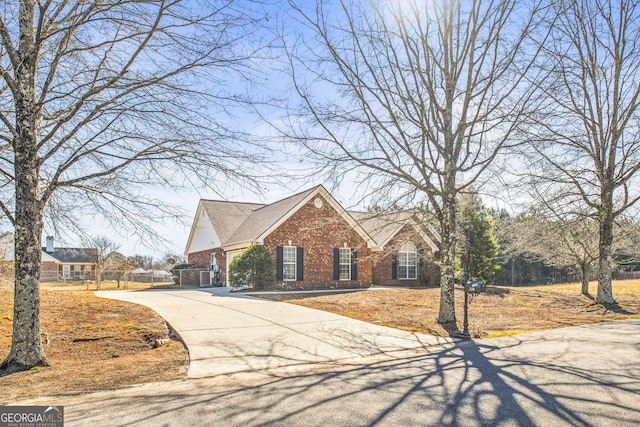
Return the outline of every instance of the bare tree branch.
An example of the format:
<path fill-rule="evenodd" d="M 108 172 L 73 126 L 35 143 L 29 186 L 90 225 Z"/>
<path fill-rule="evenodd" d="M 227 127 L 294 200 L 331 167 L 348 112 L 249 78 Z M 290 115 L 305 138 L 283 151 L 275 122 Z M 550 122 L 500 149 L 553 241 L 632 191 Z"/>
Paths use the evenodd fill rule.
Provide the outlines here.
<path fill-rule="evenodd" d="M 255 62 L 263 58 L 262 14 L 251 8 L 251 1 L 217 0 L 190 2 L 175 0 L 111 0 L 82 2 L 62 0 L 19 0 L 5 5 L 5 20 L 0 19 L 0 126 L 5 128 L 0 137 L 9 144 L 0 148 L 0 212 L 15 225 L 16 258 L 14 331 L 11 352 L 0 369 L 19 370 L 47 364 L 40 341 L 39 320 L 39 288 L 41 239 L 44 223 L 62 233 L 71 230 L 84 234 L 82 219 L 93 218 L 112 223 L 116 229 L 144 240 L 156 235 L 151 222 L 164 219 L 177 220 L 181 213 L 180 207 L 168 202 L 167 197 L 147 195 L 148 190 L 162 188 L 165 192 L 187 185 L 213 189 L 222 182 L 235 182 L 256 187 L 259 167 L 263 176 L 270 172 L 262 160 L 268 152 L 240 123 L 234 123 L 233 114 L 250 102 L 243 84 L 259 71 Z"/>
<path fill-rule="evenodd" d="M 599 225 L 598 303 L 614 304 L 611 282 L 614 227 L 616 218 L 632 209 L 640 198 L 640 117 L 638 109 L 640 98 L 640 9 L 637 2 L 629 0 L 606 1 L 565 0 L 551 2 L 556 20 L 548 25 L 552 30 L 552 42 L 543 44 L 542 66 L 546 67 L 550 77 L 537 83 L 547 100 L 535 126 L 535 132 L 531 136 L 531 149 L 543 162 L 533 176 L 537 184 L 545 183 L 553 188 L 551 194 L 563 193 L 557 188 L 564 188 L 563 204 L 575 203 L 577 210 L 586 205 L 590 208 L 590 215 Z"/>
<path fill-rule="evenodd" d="M 540 48 L 530 44 L 530 33 L 536 33 L 540 10 L 537 5 L 505 0 L 380 2 L 375 0 L 352 2 L 345 0 L 336 5 L 320 1 L 313 11 L 301 3 L 290 2 L 303 29 L 293 45 L 288 45 L 290 72 L 294 89 L 301 102 L 300 108 L 289 113 L 291 127 L 276 126 L 288 141 L 299 141 L 322 163 L 334 165 L 326 170 L 339 173 L 354 168 L 360 172 L 364 184 L 383 190 L 394 187 L 396 197 L 387 202 L 396 203 L 399 195 L 418 204 L 425 204 L 435 213 L 443 239 L 441 251 L 442 262 L 440 322 L 454 322 L 453 291 L 455 247 L 456 195 L 475 184 L 503 149 L 519 143 L 518 126 L 529 113 L 533 98 L 527 79 Z M 302 34 L 311 33 L 317 43 L 305 42 Z"/>

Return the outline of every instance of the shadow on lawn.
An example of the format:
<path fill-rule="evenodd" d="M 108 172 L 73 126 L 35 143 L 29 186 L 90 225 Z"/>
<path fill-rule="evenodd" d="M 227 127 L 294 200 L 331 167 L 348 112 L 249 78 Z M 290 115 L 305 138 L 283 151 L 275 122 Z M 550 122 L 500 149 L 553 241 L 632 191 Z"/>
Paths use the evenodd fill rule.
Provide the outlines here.
<path fill-rule="evenodd" d="M 604 308 L 604 310 L 603 314 L 605 314 L 609 312 L 613 312 L 617 314 L 624 315 L 628 315 L 637 314 L 636 312 L 627 310 L 626 308 L 618 303 L 610 304 L 599 304 L 595 303 L 593 305 L 595 306 L 599 306 Z"/>

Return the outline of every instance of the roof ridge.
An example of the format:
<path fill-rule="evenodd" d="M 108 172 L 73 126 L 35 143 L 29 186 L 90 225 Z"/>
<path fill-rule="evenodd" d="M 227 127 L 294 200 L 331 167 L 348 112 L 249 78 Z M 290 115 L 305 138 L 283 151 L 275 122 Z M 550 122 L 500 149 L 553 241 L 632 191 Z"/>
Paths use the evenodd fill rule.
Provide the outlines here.
<path fill-rule="evenodd" d="M 278 200 L 268 204 L 265 204 L 256 210 L 256 211 L 276 204 L 279 203 L 284 202 L 295 197 L 297 197 L 305 193 L 309 193 L 314 191 L 323 186 L 321 184 L 314 187 L 309 188 L 305 190 L 289 196 Z"/>
<path fill-rule="evenodd" d="M 68 249 L 79 250 L 91 249 L 95 249 L 97 248 L 83 247 L 56 247 L 58 246 L 54 247 L 54 250 Z M 47 246 L 41 246 L 44 248 Z"/>
<path fill-rule="evenodd" d="M 234 201 L 225 200 L 213 199 L 200 199 L 201 202 L 209 202 L 230 203 L 236 204 L 257 205 L 266 205 L 263 203 L 250 202 Z"/>

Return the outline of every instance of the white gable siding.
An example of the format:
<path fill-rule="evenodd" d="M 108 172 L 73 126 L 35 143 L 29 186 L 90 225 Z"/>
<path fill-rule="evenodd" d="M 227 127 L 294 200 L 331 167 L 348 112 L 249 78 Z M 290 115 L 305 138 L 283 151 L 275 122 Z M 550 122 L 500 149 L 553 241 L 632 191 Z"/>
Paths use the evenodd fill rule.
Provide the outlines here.
<path fill-rule="evenodd" d="M 188 249 L 188 253 L 192 253 L 219 247 L 221 246 L 220 240 L 214 229 L 210 219 L 207 214 L 205 209 L 201 209 L 199 216 L 196 220 L 196 224 L 190 246 Z"/>
<path fill-rule="evenodd" d="M 58 260 L 54 258 L 50 255 L 47 253 L 43 251 L 42 254 L 41 262 L 58 262 Z"/>

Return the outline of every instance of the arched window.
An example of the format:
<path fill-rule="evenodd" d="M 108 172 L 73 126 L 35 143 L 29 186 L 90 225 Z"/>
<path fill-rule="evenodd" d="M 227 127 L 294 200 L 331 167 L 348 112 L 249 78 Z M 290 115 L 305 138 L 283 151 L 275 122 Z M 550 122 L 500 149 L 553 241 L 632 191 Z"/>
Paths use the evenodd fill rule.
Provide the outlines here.
<path fill-rule="evenodd" d="M 411 242 L 405 242 L 401 247 L 399 252 L 398 261 L 398 279 L 417 279 L 417 253 L 416 246 Z"/>

